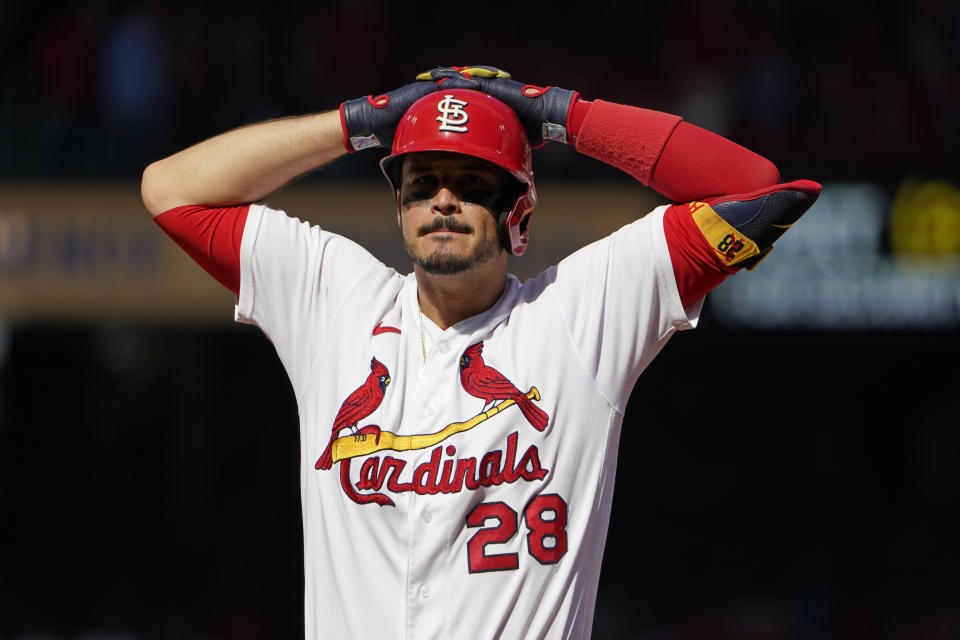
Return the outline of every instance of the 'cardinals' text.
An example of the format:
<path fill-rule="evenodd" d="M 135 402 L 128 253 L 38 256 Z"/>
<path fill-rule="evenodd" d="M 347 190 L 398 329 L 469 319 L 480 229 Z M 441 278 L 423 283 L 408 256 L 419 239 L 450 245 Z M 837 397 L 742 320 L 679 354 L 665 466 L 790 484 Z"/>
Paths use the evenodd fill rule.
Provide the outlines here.
<path fill-rule="evenodd" d="M 350 458 L 340 462 L 340 479 L 343 490 L 352 500 L 360 504 L 371 503 L 393 506 L 394 502 L 380 490 L 384 488 L 393 493 L 412 492 L 424 495 L 443 493 L 452 493 L 522 480 L 529 481 L 543 480 L 549 470 L 542 467 L 537 447 L 532 445 L 517 459 L 518 431 L 508 435 L 505 449 L 487 452 L 479 461 L 474 457 L 456 458 L 456 447 L 451 445 L 434 447 L 429 460 L 416 466 L 411 472 L 406 472 L 407 461 L 389 456 L 373 456 L 366 458 L 360 466 L 358 480 L 352 480 L 350 472 Z"/>

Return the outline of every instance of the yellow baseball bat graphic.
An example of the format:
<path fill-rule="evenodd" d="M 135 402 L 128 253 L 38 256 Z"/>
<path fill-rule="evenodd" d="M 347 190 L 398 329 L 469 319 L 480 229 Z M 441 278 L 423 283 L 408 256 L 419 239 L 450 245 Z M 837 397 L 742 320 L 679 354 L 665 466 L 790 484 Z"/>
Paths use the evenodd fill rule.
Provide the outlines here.
<path fill-rule="evenodd" d="M 382 431 L 379 435 L 379 443 L 376 434 L 353 434 L 337 438 L 332 445 L 332 456 L 334 462 L 359 456 L 368 455 L 381 450 L 408 451 L 431 447 L 455 434 L 469 430 L 512 405 L 516 404 L 515 400 L 507 399 L 500 403 L 464 422 L 451 423 L 438 432 L 431 434 L 400 436 L 388 431 Z M 538 390 L 534 385 L 525 395 L 532 400 L 539 401 L 541 397 Z"/>

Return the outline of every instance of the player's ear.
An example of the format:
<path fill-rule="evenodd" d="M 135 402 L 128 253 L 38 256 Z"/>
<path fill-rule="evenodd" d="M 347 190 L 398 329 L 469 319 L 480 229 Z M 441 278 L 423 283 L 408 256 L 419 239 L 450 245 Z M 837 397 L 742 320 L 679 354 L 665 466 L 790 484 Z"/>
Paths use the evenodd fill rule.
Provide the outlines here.
<path fill-rule="evenodd" d="M 402 228 L 401 219 L 401 210 L 400 195 L 400 191 L 398 188 L 396 191 L 396 199 L 397 221 L 398 227 Z"/>

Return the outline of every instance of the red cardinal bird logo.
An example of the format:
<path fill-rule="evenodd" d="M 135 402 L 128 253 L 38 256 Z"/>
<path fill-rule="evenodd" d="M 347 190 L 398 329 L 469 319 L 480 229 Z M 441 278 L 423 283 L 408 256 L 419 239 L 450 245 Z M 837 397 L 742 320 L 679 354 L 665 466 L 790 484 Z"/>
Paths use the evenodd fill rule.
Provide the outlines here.
<path fill-rule="evenodd" d="M 325 450 L 315 465 L 316 469 L 329 469 L 332 465 L 332 446 L 334 441 L 343 429 L 349 428 L 355 433 L 377 433 L 378 441 L 380 428 L 372 425 L 358 431 L 356 427 L 359 421 L 367 417 L 377 409 L 383 400 L 386 388 L 391 380 L 388 369 L 374 357 L 371 361 L 371 371 L 363 385 L 353 391 L 343 403 L 334 421 L 330 440 Z"/>
<path fill-rule="evenodd" d="M 533 403 L 529 398 L 497 370 L 485 364 L 482 357 L 483 343 L 482 341 L 467 348 L 460 360 L 460 378 L 463 388 L 470 394 L 484 400 L 484 409 L 490 404 L 498 400 L 513 399 L 524 416 L 535 429 L 542 431 L 546 428 L 549 418 L 547 414 Z"/>

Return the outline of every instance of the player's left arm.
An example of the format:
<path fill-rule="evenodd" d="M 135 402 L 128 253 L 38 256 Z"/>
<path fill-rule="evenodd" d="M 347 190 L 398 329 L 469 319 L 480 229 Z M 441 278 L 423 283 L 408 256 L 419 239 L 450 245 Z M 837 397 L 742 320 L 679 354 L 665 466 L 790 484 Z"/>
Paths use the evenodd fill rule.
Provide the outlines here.
<path fill-rule="evenodd" d="M 775 241 L 811 207 L 819 195 L 822 186 L 807 179 L 783 183 L 775 165 L 764 157 L 719 135 L 660 112 L 601 101 L 590 103 L 581 100 L 571 106 L 571 137 L 578 151 L 621 169 L 679 204 L 669 207 L 664 216 L 664 231 L 681 299 L 685 307 L 701 298 L 729 275 L 743 268 L 751 269 L 771 251 Z"/>
<path fill-rule="evenodd" d="M 578 92 L 556 87 L 542 87 L 514 81 L 504 72 L 491 66 L 433 69 L 431 79 L 454 74 L 468 74 L 484 90 L 515 109 L 534 147 L 553 141 L 573 145 L 580 152 L 618 168 L 677 203 L 688 203 L 670 207 L 664 216 L 664 230 L 682 300 L 685 306 L 701 298 L 730 274 L 753 266 L 769 252 L 775 240 L 813 205 L 820 191 L 820 184 L 805 180 L 782 183 L 777 167 L 766 158 L 722 136 L 683 121 L 681 116 L 599 100 L 585 101 Z"/>

